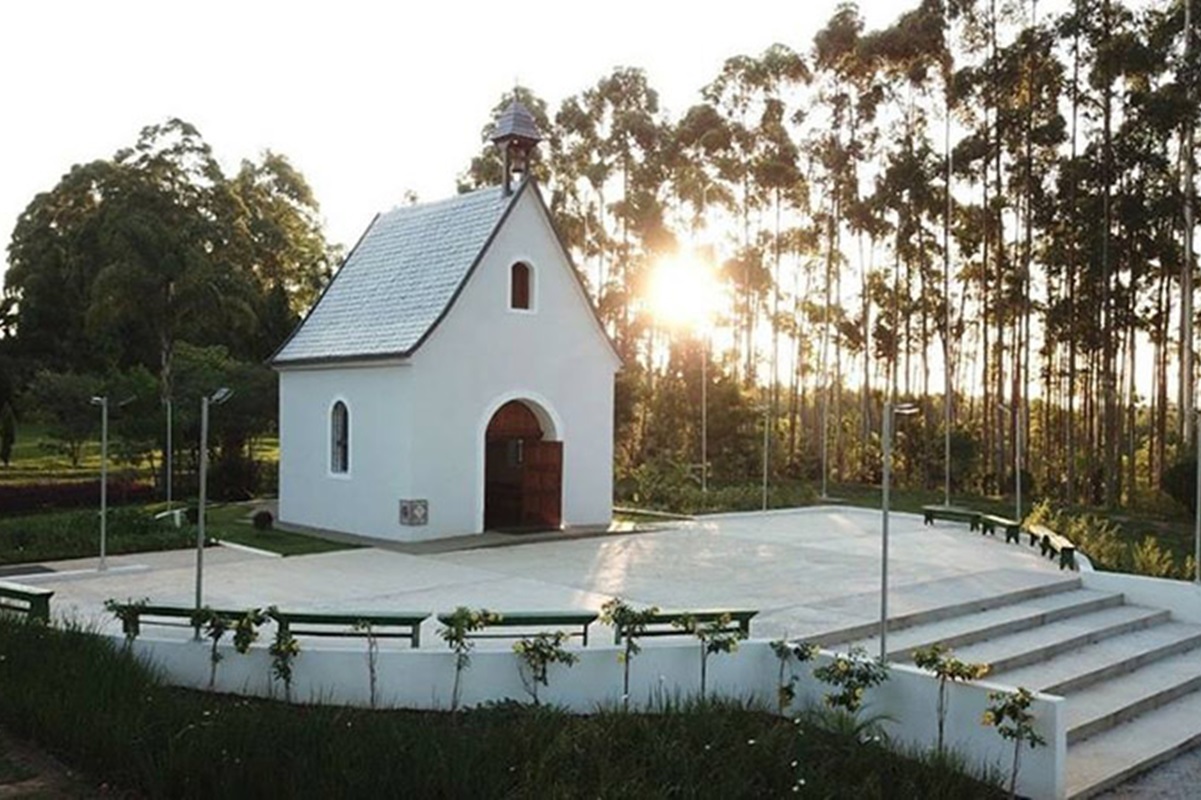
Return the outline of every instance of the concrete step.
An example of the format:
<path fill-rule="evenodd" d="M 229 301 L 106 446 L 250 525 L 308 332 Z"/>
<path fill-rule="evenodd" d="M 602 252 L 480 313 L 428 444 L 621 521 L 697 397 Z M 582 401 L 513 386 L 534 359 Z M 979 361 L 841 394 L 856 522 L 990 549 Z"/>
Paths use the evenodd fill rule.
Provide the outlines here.
<path fill-rule="evenodd" d="M 1057 695 L 1066 695 L 1081 691 L 1099 682 L 1111 680 L 1159 661 L 1201 646 L 1201 627 L 1177 622 L 1167 622 L 1144 629 L 1134 631 L 1075 649 L 1045 661 L 1004 670 L 995 670 L 990 678 L 1009 685 L 1022 686 Z"/>
<path fill-rule="evenodd" d="M 953 604 L 906 614 L 889 615 L 889 634 L 916 626 L 975 614 L 1029 600 L 1082 589 L 1080 577 L 1068 577 L 1062 580 Z M 871 622 L 821 634 L 814 639 L 823 647 L 841 650 L 849 649 L 845 645 L 872 637 L 878 632 L 878 623 Z"/>
<path fill-rule="evenodd" d="M 971 663 L 985 663 L 991 665 L 994 675 L 1020 667 L 1048 660 L 1058 655 L 1119 635 L 1165 623 L 1170 620 L 1170 613 L 1165 610 L 1123 605 L 1055 622 L 1030 630 L 1003 636 L 960 648 L 955 655 L 962 660 Z"/>
<path fill-rule="evenodd" d="M 1192 692 L 1170 703 L 1069 746 L 1065 780 L 1067 797 L 1073 800 L 1091 797 L 1117 785 L 1137 774 L 1201 744 L 1201 692 Z"/>
<path fill-rule="evenodd" d="M 1035 628 L 1046 624 L 1123 605 L 1122 594 L 1083 589 L 1078 589 L 1030 599 L 972 614 L 945 619 L 914 626 L 895 632 L 890 628 L 888 642 L 890 660 L 903 662 L 910 661 L 914 650 L 940 643 L 954 649 L 986 640 Z M 846 645 L 848 649 L 855 646 L 863 647 L 868 653 L 877 653 L 879 648 L 879 636 L 872 636 Z"/>
<path fill-rule="evenodd" d="M 1201 689 L 1201 649 L 1194 648 L 1067 695 L 1066 716 L 1068 745 L 1074 744 Z"/>

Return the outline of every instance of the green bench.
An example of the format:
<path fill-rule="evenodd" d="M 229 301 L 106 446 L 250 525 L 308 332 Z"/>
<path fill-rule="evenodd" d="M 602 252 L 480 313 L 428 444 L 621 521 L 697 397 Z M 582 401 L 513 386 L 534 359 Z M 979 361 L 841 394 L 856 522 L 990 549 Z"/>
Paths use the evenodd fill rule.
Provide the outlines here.
<path fill-rule="evenodd" d="M 268 611 L 269 616 L 275 621 L 283 635 L 290 634 L 299 637 L 366 638 L 369 629 L 372 636 L 382 639 L 408 639 L 412 648 L 420 647 L 420 631 L 422 623 L 431 616 L 431 612 L 410 612 L 395 614 L 375 612 L 338 612 L 334 613 L 281 611 L 277 610 Z"/>
<path fill-rule="evenodd" d="M 22 613 L 32 619 L 50 623 L 50 600 L 54 593 L 52 590 L 42 589 L 9 582 L 0 582 L 0 612 Z"/>
<path fill-rule="evenodd" d="M 1029 527 L 1032 542 L 1037 541 L 1041 554 L 1046 557 L 1058 560 L 1060 569 L 1070 569 L 1075 570 L 1077 566 L 1075 557 L 1076 547 L 1069 539 L 1040 524 L 1036 524 Z"/>
<path fill-rule="evenodd" d="M 707 610 L 697 611 L 660 612 L 649 617 L 646 622 L 646 627 L 638 636 L 645 637 L 692 635 L 679 625 L 687 617 L 693 618 L 697 624 L 706 626 L 726 620 L 721 630 L 725 632 L 739 633 L 743 638 L 750 637 L 750 620 L 758 614 L 758 610 Z M 626 634 L 625 626 L 616 626 L 614 644 L 621 644 Z"/>
<path fill-rule="evenodd" d="M 298 636 L 317 636 L 347 638 L 363 638 L 367 636 L 367 630 L 355 629 L 365 624 L 370 626 L 372 635 L 378 638 L 409 639 L 413 648 L 420 646 L 420 625 L 431 616 L 430 612 L 391 614 L 372 612 L 311 613 L 261 609 L 271 617 L 283 632 Z M 194 629 L 194 608 L 159 605 L 117 604 L 112 607 L 122 622 L 123 633 L 129 638 L 137 638 L 144 624 Z M 251 609 L 210 609 L 213 613 L 234 623 L 243 618 Z"/>
<path fill-rule="evenodd" d="M 970 509 L 951 506 L 927 505 L 922 507 L 924 525 L 932 525 L 936 519 L 968 523 L 973 532 L 980 527 L 981 513 Z"/>
<path fill-rule="evenodd" d="M 111 609 L 122 622 L 122 630 L 127 638 L 135 638 L 141 634 L 143 625 L 196 629 L 194 622 L 195 608 L 189 607 L 158 605 L 145 605 L 144 604 L 112 604 Z M 249 609 L 232 610 L 228 609 L 208 609 L 215 614 L 228 620 L 232 623 L 245 617 Z"/>
<path fill-rule="evenodd" d="M 996 515 L 983 514 L 980 516 L 981 534 L 995 535 L 996 529 L 1000 528 L 1004 530 L 1006 542 L 1020 543 L 1021 523 L 1016 520 Z"/>
<path fill-rule="evenodd" d="M 536 629 L 554 628 L 558 630 L 567 627 L 567 636 L 580 638 L 582 645 L 587 646 L 589 626 L 598 618 L 597 612 L 579 611 L 564 612 L 546 611 L 536 612 L 494 612 L 500 617 L 481 630 L 469 632 L 467 637 L 484 639 L 493 638 L 501 639 L 508 638 L 512 639 L 521 638 Z M 438 614 L 437 620 L 444 625 L 450 625 L 453 614 Z M 522 629 L 520 630 L 495 630 L 498 628 Z"/>

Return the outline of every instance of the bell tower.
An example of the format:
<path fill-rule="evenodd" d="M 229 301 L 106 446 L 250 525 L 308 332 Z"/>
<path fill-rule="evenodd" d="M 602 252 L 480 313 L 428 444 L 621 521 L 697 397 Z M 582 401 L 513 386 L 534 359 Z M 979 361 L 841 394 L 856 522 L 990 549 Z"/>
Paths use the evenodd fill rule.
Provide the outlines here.
<path fill-rule="evenodd" d="M 521 102 L 514 99 L 498 119 L 492 134 L 491 141 L 502 151 L 504 163 L 503 187 L 506 196 L 512 193 L 513 174 L 528 172 L 532 151 L 541 140 L 533 115 Z"/>

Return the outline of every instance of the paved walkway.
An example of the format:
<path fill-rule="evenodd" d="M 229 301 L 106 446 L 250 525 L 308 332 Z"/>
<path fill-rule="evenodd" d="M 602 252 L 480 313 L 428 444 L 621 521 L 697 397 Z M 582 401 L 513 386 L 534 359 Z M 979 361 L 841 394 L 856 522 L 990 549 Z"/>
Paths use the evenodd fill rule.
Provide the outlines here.
<path fill-rule="evenodd" d="M 275 559 L 221 547 L 206 550 L 204 598 L 207 605 L 236 608 L 271 604 L 305 610 L 449 610 L 459 605 L 516 610 L 596 608 L 612 596 L 664 608 L 742 607 L 761 610 L 752 628 L 757 637 L 806 636 L 871 621 L 879 615 L 880 557 L 880 513 L 871 510 L 827 507 L 778 512 L 717 516 L 667 529 L 416 555 L 375 548 Z M 969 532 L 965 525 L 943 522 L 925 528 L 917 515 L 893 514 L 891 521 L 890 608 L 895 615 L 1064 579 L 1066 575 L 1030 548 Z M 100 625 L 112 622 L 102 610 L 104 599 L 149 598 L 155 603 L 191 604 L 194 590 L 194 553 L 176 552 L 110 557 L 108 574 L 40 575 L 28 580 L 55 590 L 54 609 Z M 53 563 L 55 570 L 92 569 L 96 561 Z"/>

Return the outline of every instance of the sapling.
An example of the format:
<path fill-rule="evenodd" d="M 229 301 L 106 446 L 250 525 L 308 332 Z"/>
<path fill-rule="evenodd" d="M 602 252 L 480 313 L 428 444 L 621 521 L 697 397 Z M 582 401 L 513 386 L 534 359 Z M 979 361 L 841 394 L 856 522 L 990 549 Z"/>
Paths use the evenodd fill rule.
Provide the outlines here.
<path fill-rule="evenodd" d="M 1034 729 L 1036 717 L 1028 710 L 1034 699 L 1032 691 L 1020 686 L 1015 692 L 990 692 L 988 696 L 990 704 L 984 713 L 982 721 L 985 726 L 994 726 L 1002 737 L 1014 742 L 1013 759 L 1009 787 L 1009 799 L 1013 800 L 1016 796 L 1016 781 L 1022 744 L 1027 743 L 1031 749 L 1047 744 L 1045 738 Z"/>
<path fill-rule="evenodd" d="M 541 632 L 532 637 L 523 638 L 513 645 L 513 649 L 529 672 L 529 679 L 519 665 L 519 675 L 526 690 L 530 694 L 535 705 L 539 704 L 539 685 L 548 686 L 548 671 L 551 664 L 558 663 L 570 667 L 580 659 L 577 655 L 566 650 L 563 646 L 569 637 L 562 630 L 551 633 Z"/>
<path fill-rule="evenodd" d="M 292 663 L 300 652 L 299 642 L 287 626 L 277 624 L 275 638 L 267 650 L 272 658 L 272 678 L 283 682 L 285 691 L 285 700 L 290 702 L 293 671 Z M 277 613 L 271 615 L 278 620 Z M 273 606 L 271 612 L 278 612 Z"/>
<path fill-rule="evenodd" d="M 217 667 L 223 657 L 218 648 L 219 643 L 230 627 L 230 621 L 207 606 L 193 613 L 192 618 L 193 627 L 204 630 L 204 635 L 211 641 L 210 652 L 210 670 L 209 691 L 215 690 L 215 678 Z"/>
<path fill-rule="evenodd" d="M 813 670 L 814 676 L 824 683 L 838 689 L 837 692 L 825 694 L 824 698 L 827 706 L 843 709 L 853 717 L 862 707 L 865 690 L 883 683 L 888 677 L 887 667 L 884 663 L 870 659 L 863 648 L 855 647 L 847 654 L 840 654 L 828 663 Z"/>
<path fill-rule="evenodd" d="M 378 653 L 378 638 L 371 623 L 366 620 L 359 620 L 353 627 L 355 631 L 364 632 L 366 637 L 368 646 L 369 698 L 371 707 L 376 709 L 377 701 L 377 675 Z"/>
<path fill-rule="evenodd" d="M 684 614 L 673 621 L 672 625 L 696 636 L 700 643 L 700 690 L 702 698 L 706 695 L 707 663 L 709 655 L 715 653 L 731 653 L 737 650 L 738 642 L 746 636 L 741 630 L 729 630 L 733 618 L 727 613 L 702 625 L 693 614 Z"/>
<path fill-rule="evenodd" d="M 144 597 L 136 601 L 129 599 L 124 603 L 120 603 L 114 599 L 105 600 L 104 606 L 106 610 L 114 614 L 115 618 L 121 622 L 124 638 L 124 645 L 127 650 L 131 646 L 138 634 L 137 627 L 137 621 L 142 611 L 149 604 L 149 599 Z"/>
<path fill-rule="evenodd" d="M 445 620 L 445 625 L 440 632 L 441 637 L 455 653 L 455 673 L 452 694 L 452 711 L 457 711 L 459 703 L 462 671 L 470 664 L 470 653 L 475 646 L 469 634 L 501 620 L 501 615 L 486 609 L 473 610 L 460 605 Z"/>
<path fill-rule="evenodd" d="M 815 644 L 805 643 L 798 643 L 792 646 L 784 639 L 770 641 L 770 646 L 779 661 L 779 672 L 777 694 L 777 702 L 778 712 L 783 716 L 796 699 L 796 692 L 795 685 L 798 677 L 794 674 L 789 674 L 787 682 L 785 678 L 785 674 L 790 658 L 794 656 L 801 663 L 812 660 L 819 651 L 819 647 Z"/>
<path fill-rule="evenodd" d="M 603 623 L 614 627 L 620 640 L 624 643 L 624 647 L 618 658 L 623 666 L 623 709 L 628 711 L 630 690 L 630 664 L 633 657 L 642 651 L 637 639 L 645 632 L 647 626 L 659 612 L 658 607 L 652 607 L 642 610 L 637 610 L 623 601 L 620 597 L 615 597 L 603 604 L 600 618 Z"/>
<path fill-rule="evenodd" d="M 252 643 L 258 639 L 258 628 L 266 622 L 267 616 L 262 610 L 255 608 L 247 611 L 245 615 L 237 620 L 234 625 L 233 643 L 236 651 L 240 654 L 247 653 Z"/>
<path fill-rule="evenodd" d="M 933 672 L 939 681 L 937 709 L 937 751 L 941 754 L 944 750 L 944 736 L 947 705 L 947 687 L 949 682 L 973 681 L 983 678 L 990 671 L 989 664 L 967 663 L 953 657 L 951 650 L 940 643 L 914 651 L 913 655 L 915 666 Z"/>

